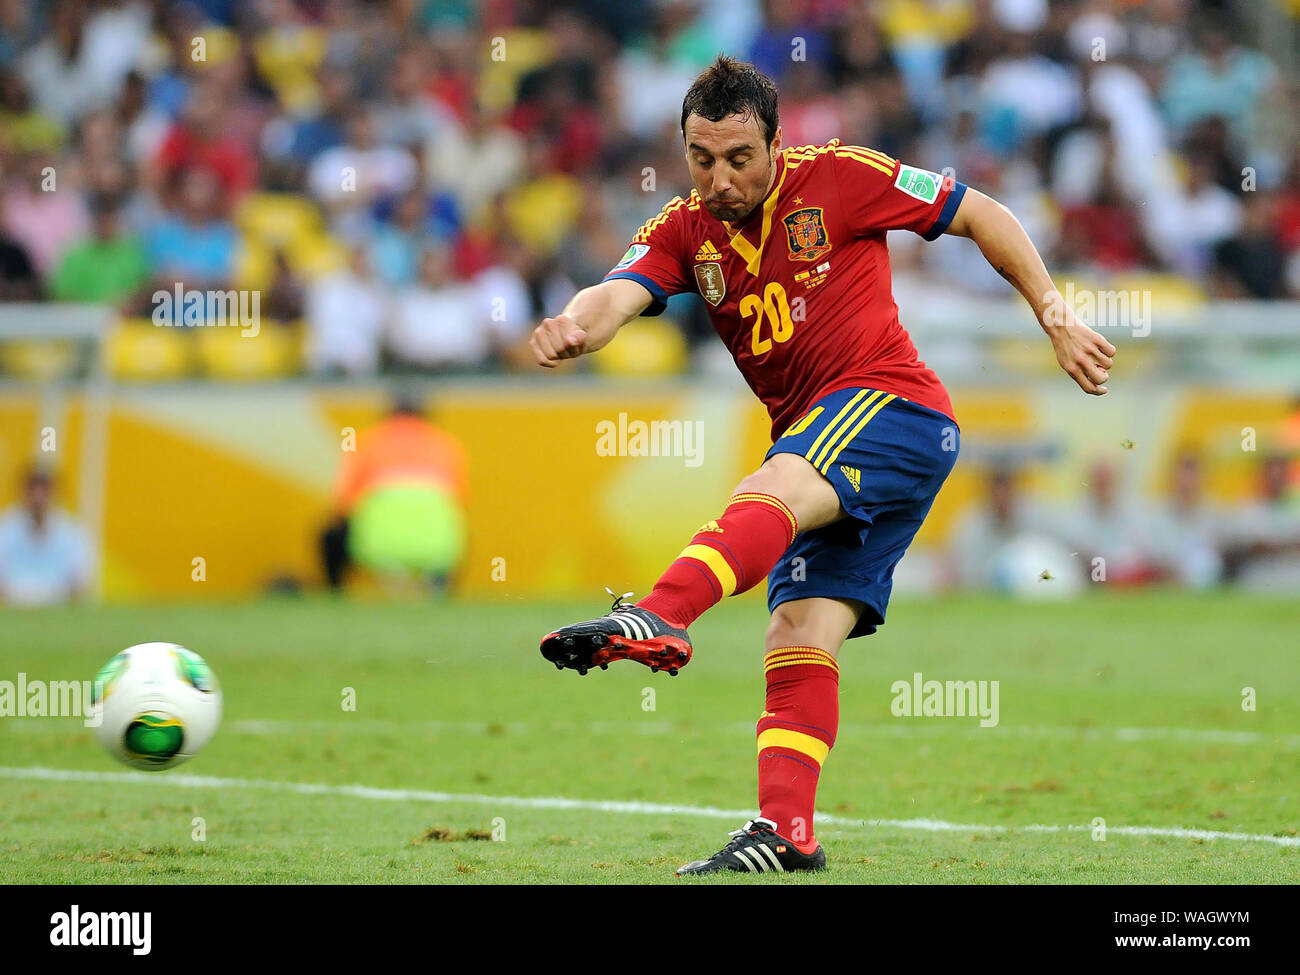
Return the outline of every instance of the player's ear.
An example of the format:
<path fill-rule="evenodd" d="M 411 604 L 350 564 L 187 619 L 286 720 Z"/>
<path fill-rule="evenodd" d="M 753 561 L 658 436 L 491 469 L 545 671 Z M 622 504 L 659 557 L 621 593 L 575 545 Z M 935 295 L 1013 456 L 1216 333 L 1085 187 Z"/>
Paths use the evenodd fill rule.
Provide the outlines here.
<path fill-rule="evenodd" d="M 772 139 L 770 150 L 774 162 L 782 147 L 782 128 L 778 125 Z"/>

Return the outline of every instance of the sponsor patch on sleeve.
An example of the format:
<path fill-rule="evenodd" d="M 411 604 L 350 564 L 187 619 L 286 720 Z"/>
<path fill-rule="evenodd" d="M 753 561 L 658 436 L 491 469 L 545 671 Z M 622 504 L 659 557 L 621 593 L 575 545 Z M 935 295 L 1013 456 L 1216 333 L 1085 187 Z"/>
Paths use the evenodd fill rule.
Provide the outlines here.
<path fill-rule="evenodd" d="M 908 195 L 927 203 L 933 203 L 937 199 L 942 183 L 943 177 L 936 173 L 901 164 L 894 185 Z"/>
<path fill-rule="evenodd" d="M 613 273 L 625 270 L 644 256 L 650 249 L 648 245 L 639 243 L 637 244 L 632 244 L 625 253 L 620 261 L 613 267 L 609 273 Z"/>

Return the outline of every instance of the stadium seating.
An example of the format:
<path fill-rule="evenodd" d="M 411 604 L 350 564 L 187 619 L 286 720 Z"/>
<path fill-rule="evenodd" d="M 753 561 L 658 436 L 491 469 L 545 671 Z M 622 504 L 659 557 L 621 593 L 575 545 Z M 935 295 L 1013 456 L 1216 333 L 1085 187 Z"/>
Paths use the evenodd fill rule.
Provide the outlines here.
<path fill-rule="evenodd" d="M 107 353 L 110 372 L 117 379 L 158 381 L 183 378 L 192 372 L 194 360 L 194 347 L 187 330 L 156 326 L 151 320 L 144 318 L 124 319 L 109 338 Z"/>

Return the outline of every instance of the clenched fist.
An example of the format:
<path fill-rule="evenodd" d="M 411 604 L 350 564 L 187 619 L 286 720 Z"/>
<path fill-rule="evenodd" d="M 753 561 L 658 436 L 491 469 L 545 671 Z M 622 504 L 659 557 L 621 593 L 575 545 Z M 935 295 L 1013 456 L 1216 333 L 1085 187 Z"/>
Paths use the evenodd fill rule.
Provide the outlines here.
<path fill-rule="evenodd" d="M 538 364 L 544 367 L 555 368 L 562 360 L 575 358 L 587 351 L 587 332 L 571 317 L 562 314 L 553 318 L 546 318 L 536 327 L 530 337 L 529 343 Z"/>
<path fill-rule="evenodd" d="M 1059 366 L 1089 395 L 1104 395 L 1108 390 L 1106 385 L 1116 352 L 1116 347 L 1095 331 L 1078 320 L 1074 313 L 1056 291 L 1047 295 L 1045 308 L 1041 321 L 1052 342 Z"/>

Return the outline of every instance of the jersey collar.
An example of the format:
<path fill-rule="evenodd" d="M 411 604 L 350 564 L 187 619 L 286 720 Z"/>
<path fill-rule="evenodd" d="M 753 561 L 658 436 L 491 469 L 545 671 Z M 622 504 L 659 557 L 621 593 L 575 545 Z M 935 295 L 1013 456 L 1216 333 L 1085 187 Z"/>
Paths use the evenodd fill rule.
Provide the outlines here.
<path fill-rule="evenodd" d="M 730 245 L 746 262 L 746 268 L 752 274 L 757 276 L 761 262 L 762 254 L 770 234 L 773 216 L 779 201 L 782 187 L 788 171 L 785 150 L 780 153 L 779 170 L 768 193 L 761 206 L 762 216 L 759 242 L 756 248 L 744 234 L 745 227 L 753 225 L 753 212 L 738 224 L 721 221 L 730 239 Z"/>

